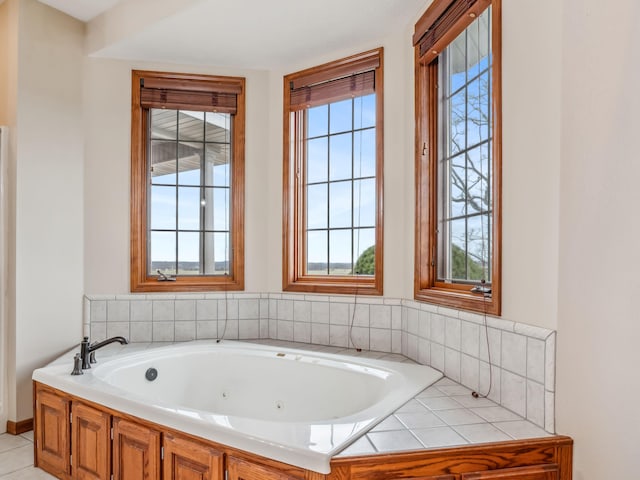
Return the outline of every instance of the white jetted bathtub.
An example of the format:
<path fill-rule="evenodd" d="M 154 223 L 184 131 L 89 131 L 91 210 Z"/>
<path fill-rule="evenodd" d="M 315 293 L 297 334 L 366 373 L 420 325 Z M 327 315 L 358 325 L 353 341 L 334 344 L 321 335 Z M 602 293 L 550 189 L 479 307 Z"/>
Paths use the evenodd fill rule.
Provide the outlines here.
<path fill-rule="evenodd" d="M 230 341 L 200 341 L 125 353 L 101 361 L 97 351 L 99 362 L 81 376 L 71 376 L 71 355 L 66 362 L 58 361 L 34 372 L 32 379 L 77 396 L 147 420 L 233 447 L 321 473 L 329 473 L 329 459 L 422 390 L 442 377 L 441 373 L 427 366 L 321 353 Z"/>

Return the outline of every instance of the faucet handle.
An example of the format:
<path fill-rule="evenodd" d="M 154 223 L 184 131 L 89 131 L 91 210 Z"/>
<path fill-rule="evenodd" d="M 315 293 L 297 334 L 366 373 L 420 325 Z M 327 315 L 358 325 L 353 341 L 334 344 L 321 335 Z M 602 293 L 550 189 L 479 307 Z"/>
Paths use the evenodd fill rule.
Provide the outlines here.
<path fill-rule="evenodd" d="M 93 364 L 93 363 L 97 363 L 97 361 L 95 357 L 95 351 L 92 351 L 90 354 L 89 358 L 89 362 Z"/>
<path fill-rule="evenodd" d="M 74 367 L 72 373 L 71 371 L 71 375 L 83 375 L 82 366 L 82 359 L 80 354 L 76 353 L 74 357 Z"/>

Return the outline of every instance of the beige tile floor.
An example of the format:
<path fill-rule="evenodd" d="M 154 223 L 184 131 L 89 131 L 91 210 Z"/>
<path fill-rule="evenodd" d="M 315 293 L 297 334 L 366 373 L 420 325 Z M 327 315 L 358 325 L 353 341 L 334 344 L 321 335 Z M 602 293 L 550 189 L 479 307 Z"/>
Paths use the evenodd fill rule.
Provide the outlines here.
<path fill-rule="evenodd" d="M 53 479 L 54 477 L 37 468 L 33 467 L 33 431 L 20 435 L 16 436 L 8 434 L 0 434 L 0 480 L 21 480 L 44 479 Z"/>

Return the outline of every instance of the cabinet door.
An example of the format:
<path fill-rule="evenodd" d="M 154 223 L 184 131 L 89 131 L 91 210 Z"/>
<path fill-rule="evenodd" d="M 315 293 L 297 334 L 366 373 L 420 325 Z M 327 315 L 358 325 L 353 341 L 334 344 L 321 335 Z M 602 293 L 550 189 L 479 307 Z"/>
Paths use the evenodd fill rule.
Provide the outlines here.
<path fill-rule="evenodd" d="M 113 480 L 155 480 L 160 478 L 160 436 L 159 432 L 133 422 L 119 418 L 113 418 Z"/>
<path fill-rule="evenodd" d="M 198 442 L 168 433 L 163 436 L 163 449 L 164 453 L 163 464 L 163 478 L 166 480 L 220 480 L 224 477 L 223 470 L 223 458 L 222 453 L 213 448 Z"/>
<path fill-rule="evenodd" d="M 36 394 L 35 421 L 36 466 L 60 478 L 70 478 L 69 420 L 70 404 L 69 400 L 39 388 Z"/>
<path fill-rule="evenodd" d="M 110 438 L 110 426 L 111 418 L 109 414 L 77 402 L 72 402 L 72 466 L 73 478 L 81 480 L 92 480 L 97 479 L 106 480 L 110 478 L 111 443 Z"/>
<path fill-rule="evenodd" d="M 230 456 L 227 459 L 228 480 L 302 480 L 298 477 L 294 477 L 274 469 L 261 465 L 255 464 Z"/>
<path fill-rule="evenodd" d="M 550 464 L 548 465 L 541 465 L 535 466 L 504 469 L 490 471 L 469 473 L 461 475 L 461 480 L 559 480 L 559 470 L 557 464 Z"/>

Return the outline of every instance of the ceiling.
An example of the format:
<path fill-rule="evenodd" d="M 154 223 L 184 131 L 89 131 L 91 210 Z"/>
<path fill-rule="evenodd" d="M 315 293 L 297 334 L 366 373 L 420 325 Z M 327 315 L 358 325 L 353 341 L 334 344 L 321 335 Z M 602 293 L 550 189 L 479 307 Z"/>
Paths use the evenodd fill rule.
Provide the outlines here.
<path fill-rule="evenodd" d="M 82 21 L 88 21 L 105 11 L 108 10 L 121 1 L 122 0 L 39 0 L 43 3 L 48 5 Z"/>
<path fill-rule="evenodd" d="M 98 46 L 90 45 L 88 54 L 108 58 L 261 69 L 287 68 L 334 52 L 374 48 L 392 32 L 410 30 L 429 0 L 324 0 L 320 1 L 292 0 L 173 0 L 169 11 L 149 19 L 148 9 L 142 7 L 150 0 L 39 0 L 87 23 L 87 37 L 99 37 L 103 43 Z M 115 32 L 119 34 L 111 37 L 103 32 Z M 128 29 L 122 27 L 123 23 L 130 25 Z"/>

